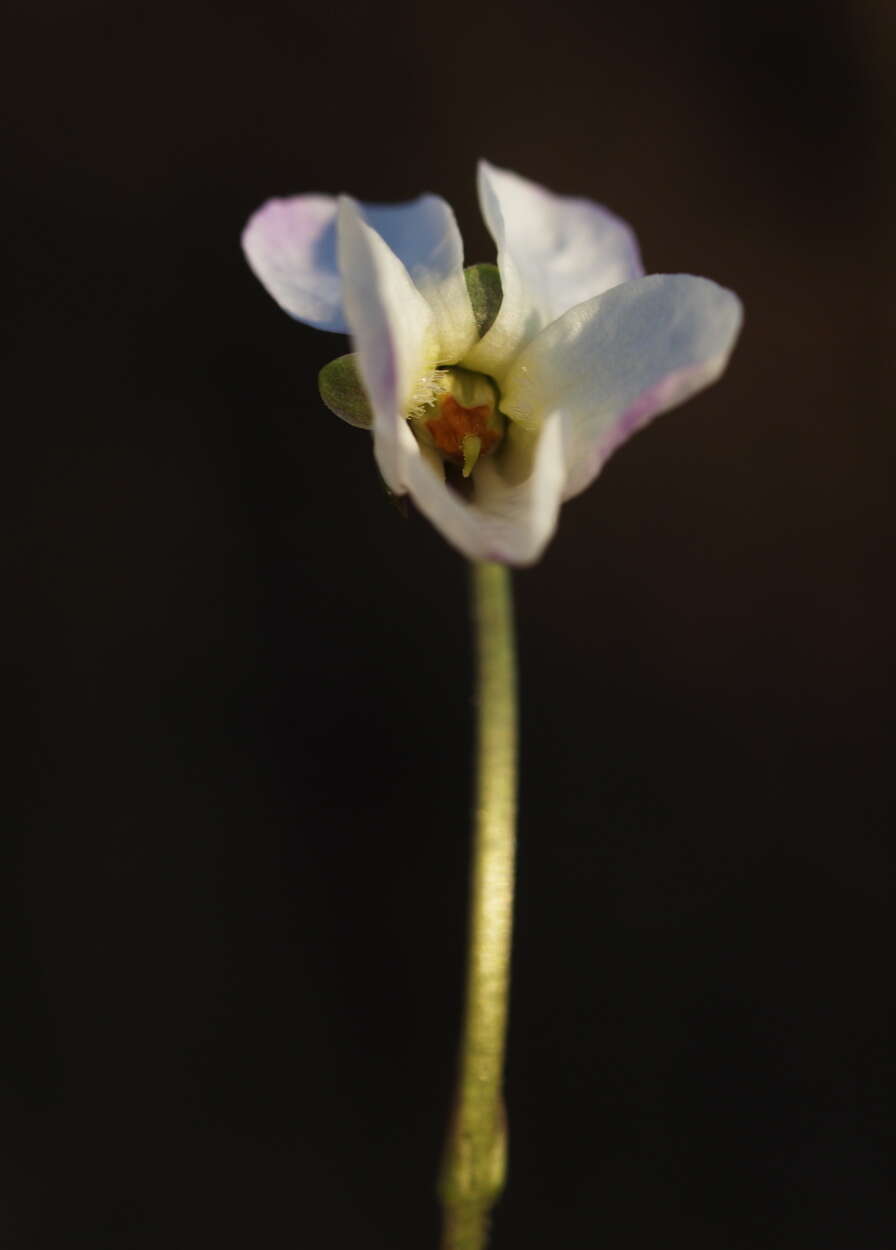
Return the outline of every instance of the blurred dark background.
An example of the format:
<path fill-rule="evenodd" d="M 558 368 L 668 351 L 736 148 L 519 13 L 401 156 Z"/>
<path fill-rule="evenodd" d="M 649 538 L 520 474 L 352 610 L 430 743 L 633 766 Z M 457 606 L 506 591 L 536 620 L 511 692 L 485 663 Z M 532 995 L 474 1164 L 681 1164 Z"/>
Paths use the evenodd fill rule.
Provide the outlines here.
<path fill-rule="evenodd" d="M 742 294 L 747 326 L 724 381 L 638 436 L 565 512 L 543 562 L 517 577 L 524 712 L 519 911 L 509 1075 L 512 1181 L 497 1218 L 493 1248 L 688 1245 L 694 1250 L 882 1250 L 893 1245 L 890 919 L 892 424 L 889 252 L 894 44 L 888 1 L 592 6 L 236 3 L 25 5 L 11 4 L 2 59 L 9 142 L 2 255 L 10 353 L 4 375 L 10 593 L 6 609 L 12 793 L 23 797 L 3 841 L 5 868 L 0 1244 L 6 1247 L 314 1246 L 420 1250 L 437 1245 L 433 1178 L 449 1097 L 460 1003 L 471 737 L 464 563 L 420 517 L 403 521 L 381 496 L 367 438 L 322 410 L 314 377 L 344 342 L 289 321 L 248 273 L 237 243 L 246 216 L 270 194 L 343 190 L 376 201 L 440 192 L 456 207 L 471 261 L 493 256 L 474 201 L 474 163 L 480 154 L 553 188 L 602 200 L 637 226 L 648 270 L 704 273 Z"/>

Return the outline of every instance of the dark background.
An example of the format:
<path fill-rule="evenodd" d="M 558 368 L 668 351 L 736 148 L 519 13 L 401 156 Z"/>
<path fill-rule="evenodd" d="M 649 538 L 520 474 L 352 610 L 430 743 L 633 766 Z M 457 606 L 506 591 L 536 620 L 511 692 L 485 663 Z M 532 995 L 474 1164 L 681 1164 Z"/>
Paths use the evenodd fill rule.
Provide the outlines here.
<path fill-rule="evenodd" d="M 893 1244 L 889 914 L 892 513 L 886 496 L 894 446 L 886 269 L 894 39 L 888 2 L 637 5 L 302 5 L 281 3 L 13 5 L 2 59 L 10 129 L 2 256 L 11 352 L 4 373 L 7 524 L 12 791 L 25 797 L 5 837 L 4 1012 L 0 1098 L 3 1247 L 436 1247 L 433 1177 L 448 1101 L 460 1003 L 471 736 L 464 562 L 418 517 L 405 522 L 381 497 L 367 436 L 332 419 L 316 398 L 315 373 L 344 343 L 288 320 L 250 275 L 237 246 L 244 219 L 268 195 L 320 189 L 383 201 L 436 190 L 456 206 L 471 261 L 493 256 L 474 201 L 474 163 L 480 154 L 558 190 L 601 199 L 637 226 L 648 270 L 704 273 L 742 294 L 747 326 L 723 382 L 639 435 L 565 512 L 545 559 L 517 579 L 524 708 L 519 906 L 509 1073 L 511 1176 L 493 1247 L 881 1250 Z"/>

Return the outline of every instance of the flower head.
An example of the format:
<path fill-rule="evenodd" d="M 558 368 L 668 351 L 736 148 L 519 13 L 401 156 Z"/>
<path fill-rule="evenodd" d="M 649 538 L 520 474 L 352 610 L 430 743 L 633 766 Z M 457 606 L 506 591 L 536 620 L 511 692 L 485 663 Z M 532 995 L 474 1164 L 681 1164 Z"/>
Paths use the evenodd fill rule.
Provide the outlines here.
<path fill-rule="evenodd" d="M 351 423 L 371 425 L 376 461 L 391 492 L 409 495 L 444 536 L 470 558 L 525 565 L 537 559 L 555 530 L 560 504 L 589 485 L 615 448 L 649 420 L 718 378 L 726 364 L 742 319 L 738 297 L 709 280 L 686 275 L 645 275 L 631 228 L 604 208 L 584 199 L 562 197 L 482 161 L 478 184 L 482 212 L 497 246 L 500 287 L 483 266 L 464 272 L 461 238 L 450 206 L 434 194 L 395 206 L 360 205 L 348 196 L 307 195 L 267 202 L 248 222 L 242 242 L 251 267 L 273 297 L 289 314 L 319 329 L 351 333 L 364 394 L 344 401 Z"/>

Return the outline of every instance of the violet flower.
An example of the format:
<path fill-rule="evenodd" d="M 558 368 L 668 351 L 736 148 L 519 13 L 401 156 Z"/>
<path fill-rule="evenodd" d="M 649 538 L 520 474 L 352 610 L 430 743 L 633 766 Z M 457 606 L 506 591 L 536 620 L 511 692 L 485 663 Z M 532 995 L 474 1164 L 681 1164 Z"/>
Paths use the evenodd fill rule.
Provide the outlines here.
<path fill-rule="evenodd" d="M 268 202 L 249 220 L 242 241 L 250 266 L 273 297 L 291 316 L 320 329 L 352 335 L 380 473 L 393 493 L 409 496 L 445 537 L 470 559 L 525 565 L 537 560 L 555 529 L 561 503 L 589 486 L 615 448 L 648 421 L 717 379 L 726 365 L 743 317 L 736 295 L 705 278 L 682 275 L 644 276 L 634 232 L 610 211 L 585 199 L 562 197 L 482 161 L 477 184 L 482 212 L 497 246 L 500 281 L 491 310 L 473 307 L 478 272 L 463 269 L 462 242 L 452 210 L 442 198 L 428 194 L 400 205 L 362 205 L 350 198 L 309 194 Z"/>

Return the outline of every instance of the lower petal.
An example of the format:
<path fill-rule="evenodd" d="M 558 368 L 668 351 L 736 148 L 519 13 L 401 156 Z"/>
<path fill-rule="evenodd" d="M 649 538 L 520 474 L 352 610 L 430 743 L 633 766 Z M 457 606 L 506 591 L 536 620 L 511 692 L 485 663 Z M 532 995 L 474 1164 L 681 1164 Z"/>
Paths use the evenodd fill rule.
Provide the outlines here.
<path fill-rule="evenodd" d="M 432 465 L 406 426 L 404 484 L 418 507 L 447 540 L 472 560 L 489 560 L 515 565 L 528 565 L 537 560 L 555 531 L 565 478 L 561 423 L 552 419 L 545 423 L 535 442 L 527 432 L 512 427 L 508 432 L 508 446 L 497 456 L 480 460 L 473 475 L 474 497 L 470 503 L 447 485 L 440 465 Z"/>

